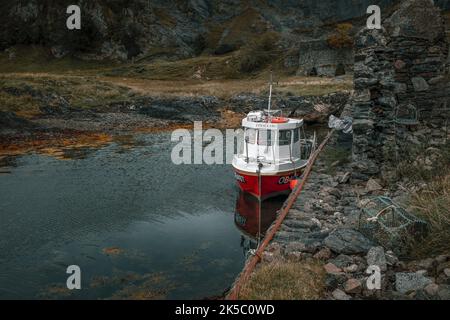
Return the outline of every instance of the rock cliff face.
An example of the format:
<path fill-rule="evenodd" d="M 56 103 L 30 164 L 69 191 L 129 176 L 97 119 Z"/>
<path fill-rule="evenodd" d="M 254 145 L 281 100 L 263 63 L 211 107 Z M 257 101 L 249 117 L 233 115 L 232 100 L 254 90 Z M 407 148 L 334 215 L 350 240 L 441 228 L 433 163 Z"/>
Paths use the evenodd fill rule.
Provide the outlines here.
<path fill-rule="evenodd" d="M 355 45 L 355 93 L 353 105 L 354 127 L 353 158 L 355 167 L 361 174 L 361 178 L 367 178 L 372 175 L 382 174 L 388 180 L 393 177 L 393 168 L 402 161 L 426 152 L 424 148 L 434 148 L 446 143 L 449 137 L 447 128 L 450 123 L 450 86 L 449 75 L 446 69 L 448 49 L 443 21 L 440 11 L 431 0 L 409 0 L 403 2 L 387 21 L 383 30 L 360 30 Z"/>
<path fill-rule="evenodd" d="M 327 34 L 330 25 L 343 21 L 347 21 L 365 16 L 367 5 L 378 4 L 383 8 L 389 8 L 396 0 L 359 1 L 347 0 L 334 1 L 296 0 L 247 1 L 229 0 L 225 1 L 211 0 L 172 1 L 152 0 L 136 0 L 130 1 L 118 0 L 108 1 L 104 0 L 76 1 L 82 9 L 82 31 L 68 31 L 65 26 L 67 6 L 75 2 L 67 0 L 20 0 L 18 1 L 3 1 L 0 5 L 0 17 L 3 25 L 0 34 L 0 47 L 4 48 L 17 44 L 40 44 L 52 47 L 57 56 L 70 52 L 91 52 L 98 58 L 111 57 L 124 59 L 144 54 L 166 57 L 183 57 L 195 55 L 206 49 L 213 50 L 221 45 L 240 46 L 250 38 L 270 30 L 278 32 L 285 46 L 295 47 L 298 40 L 320 38 Z M 450 7 L 447 0 L 439 1 L 443 7 Z"/>
<path fill-rule="evenodd" d="M 336 24 L 347 22 L 359 28 L 364 21 L 367 7 L 372 4 L 379 4 L 384 14 L 403 1 L 395 0 L 321 0 L 272 0 L 268 1 L 210 0 L 169 1 L 157 0 L 81 0 L 77 1 L 65 0 L 28 0 L 4 1 L 0 3 L 0 18 L 2 25 L 0 32 L 0 50 L 19 44 L 37 44 L 50 48 L 55 57 L 61 57 L 68 54 L 74 54 L 84 59 L 113 59 L 124 60 L 136 58 L 174 60 L 198 55 L 202 53 L 211 54 L 225 53 L 246 45 L 268 32 L 276 33 L 279 37 L 280 56 L 284 61 L 284 65 L 300 74 L 336 75 L 336 69 L 341 69 L 340 73 L 351 70 L 353 51 L 349 48 L 330 48 L 327 44 L 327 39 L 335 30 Z M 81 7 L 82 19 L 82 30 L 70 31 L 66 29 L 66 6 L 77 3 Z M 438 0 L 434 2 L 444 9 L 450 10 L 450 0 Z"/>

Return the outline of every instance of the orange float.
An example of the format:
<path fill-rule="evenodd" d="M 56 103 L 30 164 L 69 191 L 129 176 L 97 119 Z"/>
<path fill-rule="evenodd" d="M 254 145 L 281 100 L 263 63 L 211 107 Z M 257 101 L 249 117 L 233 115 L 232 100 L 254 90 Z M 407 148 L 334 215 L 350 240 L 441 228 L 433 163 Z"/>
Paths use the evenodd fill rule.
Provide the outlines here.
<path fill-rule="evenodd" d="M 292 179 L 290 182 L 290 189 L 293 190 L 294 190 L 298 183 L 298 180 L 296 179 Z"/>
<path fill-rule="evenodd" d="M 271 123 L 286 123 L 290 120 L 288 118 L 282 117 L 275 117 L 271 119 Z"/>

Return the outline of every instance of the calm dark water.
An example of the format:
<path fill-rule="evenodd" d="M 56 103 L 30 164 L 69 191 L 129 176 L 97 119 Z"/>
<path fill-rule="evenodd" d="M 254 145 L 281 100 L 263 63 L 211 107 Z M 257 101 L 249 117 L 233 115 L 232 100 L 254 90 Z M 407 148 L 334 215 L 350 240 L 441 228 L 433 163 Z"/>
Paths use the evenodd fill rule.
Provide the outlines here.
<path fill-rule="evenodd" d="M 129 299 L 151 298 L 164 299 L 191 299 L 220 295 L 232 282 L 243 266 L 246 250 L 252 246 L 251 236 L 245 230 L 245 219 L 235 213 L 242 204 L 235 184 L 231 165 L 173 165 L 170 159 L 172 145 L 169 134 L 143 134 L 119 140 L 99 149 L 63 150 L 64 161 L 52 156 L 33 153 L 3 160 L 0 176 L 0 299 L 42 298 L 47 299 Z M 81 290 L 66 290 L 66 267 L 77 264 L 81 269 Z M 278 199 L 273 207 L 281 206 L 283 199 Z M 235 220 L 239 216 L 239 225 Z"/>

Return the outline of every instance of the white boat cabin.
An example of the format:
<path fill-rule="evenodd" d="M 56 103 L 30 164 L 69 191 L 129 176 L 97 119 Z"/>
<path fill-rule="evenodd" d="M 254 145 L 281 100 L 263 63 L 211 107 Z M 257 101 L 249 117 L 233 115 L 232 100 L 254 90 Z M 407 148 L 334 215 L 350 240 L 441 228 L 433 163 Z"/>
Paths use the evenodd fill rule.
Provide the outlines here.
<path fill-rule="evenodd" d="M 233 164 L 236 169 L 247 172 L 256 172 L 258 169 L 258 163 L 262 163 L 261 174 L 276 174 L 282 172 L 290 172 L 305 167 L 312 152 L 315 146 L 315 136 L 311 139 L 307 139 L 305 133 L 302 119 L 294 119 L 274 116 L 278 111 L 266 111 L 262 111 L 250 112 L 247 117 L 242 120 L 242 126 L 244 130 L 244 141 L 241 145 L 240 149 L 234 159 Z"/>

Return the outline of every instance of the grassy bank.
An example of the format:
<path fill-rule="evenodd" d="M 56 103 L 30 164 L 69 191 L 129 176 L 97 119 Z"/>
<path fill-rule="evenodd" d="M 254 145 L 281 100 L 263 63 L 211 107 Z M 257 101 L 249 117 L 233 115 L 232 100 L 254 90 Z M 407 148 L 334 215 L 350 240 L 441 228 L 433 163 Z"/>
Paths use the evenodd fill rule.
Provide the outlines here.
<path fill-rule="evenodd" d="M 441 254 L 448 254 L 450 251 L 450 158 L 450 141 L 440 149 L 440 154 L 435 161 L 431 170 L 426 170 L 423 168 L 415 168 L 415 173 L 417 181 L 424 181 L 425 183 L 421 188 L 411 194 L 410 199 L 410 204 L 418 216 L 428 222 L 429 232 L 425 238 L 413 244 L 413 255 L 420 257 Z"/>
<path fill-rule="evenodd" d="M 423 238 L 411 241 L 411 256 L 414 258 L 423 258 L 440 254 L 448 254 L 450 250 L 450 146 L 449 142 L 438 149 L 434 148 L 428 148 L 420 153 L 425 156 L 418 157 L 410 161 L 405 161 L 400 163 L 398 173 L 400 178 L 410 180 L 410 186 L 407 186 L 409 200 L 407 204 L 416 216 L 425 220 L 428 224 L 428 234 Z M 427 158 L 432 159 L 432 166 L 426 166 Z"/>
<path fill-rule="evenodd" d="M 411 199 L 411 204 L 417 215 L 428 222 L 429 232 L 425 238 L 413 244 L 413 255 L 419 257 L 427 257 L 431 255 L 446 254 L 450 253 L 450 168 L 442 175 L 436 176 L 434 180 L 429 182 L 426 186 L 419 191 L 412 194 Z"/>
<path fill-rule="evenodd" d="M 0 73 L 0 111 L 12 111 L 24 117 L 39 115 L 39 108 L 42 104 L 42 99 L 46 97 L 51 100 L 52 95 L 64 98 L 72 107 L 86 109 L 95 107 L 99 108 L 113 102 L 130 101 L 143 96 L 162 97 L 187 96 L 215 96 L 222 99 L 228 99 L 234 95 L 241 94 L 248 94 L 267 95 L 267 81 L 258 79 L 252 80 L 213 80 L 209 81 L 189 80 L 153 80 L 118 77 L 109 77 L 85 75 L 63 75 L 47 73 Z M 277 89 L 273 92 L 275 96 L 291 95 L 306 96 L 321 95 L 348 90 L 351 85 L 349 80 L 337 81 L 333 79 L 294 77 L 289 77 L 279 80 Z"/>
<path fill-rule="evenodd" d="M 40 114 L 40 107 L 47 107 L 67 102 L 67 105 L 74 108 L 87 108 L 100 107 L 110 103 L 128 100 L 136 95 L 131 89 L 100 80 L 89 76 L 84 77 L 80 76 L 64 76 L 48 74 L 38 74 L 26 73 L 20 74 L 16 73 L 14 74 L 0 74 L 0 111 L 11 111 L 20 116 L 31 117 Z"/>
<path fill-rule="evenodd" d="M 324 289 L 324 280 L 325 276 L 323 266 L 318 262 L 313 260 L 307 261 L 290 261 L 279 258 L 275 261 L 268 263 L 261 263 L 249 279 L 240 290 L 239 298 L 245 300 L 310 300 L 319 299 Z"/>
<path fill-rule="evenodd" d="M 39 114 L 41 105 L 52 105 L 52 100 L 63 98 L 73 108 L 87 108 L 100 107 L 114 102 L 131 101 L 137 97 L 150 96 L 166 97 L 171 96 L 215 96 L 222 99 L 227 99 L 236 94 L 248 94 L 267 95 L 269 72 L 268 66 L 253 73 L 244 73 L 239 71 L 238 60 L 234 60 L 236 54 L 221 56 L 204 56 L 172 62 L 160 61 L 121 64 L 110 62 L 83 61 L 68 57 L 57 59 L 51 57 L 42 47 L 32 47 L 27 50 L 19 47 L 11 58 L 7 52 L 0 53 L 0 111 L 12 111 L 21 116 L 31 117 Z M 329 78 L 290 76 L 276 70 L 274 96 L 317 96 L 336 92 L 352 90 L 352 80 L 350 76 L 338 79 Z M 239 76 L 233 76 L 229 68 L 235 70 Z"/>
<path fill-rule="evenodd" d="M 19 46 L 0 53 L 0 111 L 12 111 L 21 116 L 30 117 L 39 115 L 42 104 L 51 106 L 55 99 L 63 98 L 73 108 L 87 108 L 100 107 L 114 102 L 131 101 L 136 97 L 149 96 L 194 96 L 207 95 L 227 99 L 234 95 L 244 93 L 267 95 L 268 80 L 270 69 L 274 70 L 276 86 L 274 96 L 292 95 L 301 96 L 323 95 L 335 92 L 352 90 L 352 80 L 350 76 L 341 79 L 293 76 L 292 72 L 282 67 L 281 62 L 276 59 L 268 63 L 273 48 L 266 44 L 271 42 L 264 37 L 244 49 L 223 55 L 202 55 L 197 57 L 175 61 L 156 60 L 143 58 L 139 61 L 123 63 L 108 61 L 85 61 L 69 56 L 57 59 L 53 57 L 48 49 L 37 46 Z M 254 48 L 269 56 L 250 61 L 255 55 Z M 252 66 L 247 66 L 243 69 L 242 63 L 248 63 Z"/>
<path fill-rule="evenodd" d="M 118 77 L 99 77 L 102 81 L 126 87 L 143 94 L 157 96 L 200 96 L 204 95 L 215 96 L 219 98 L 226 99 L 238 94 L 247 94 L 268 95 L 268 83 L 267 79 L 248 79 L 244 80 L 240 79 L 212 80 L 208 81 L 194 80 L 154 80 Z M 273 92 L 274 96 L 296 95 L 297 96 L 316 96 L 329 94 L 335 92 L 346 91 L 351 90 L 351 79 L 339 80 L 328 78 L 300 77 L 285 77 L 278 80 L 276 88 Z"/>

